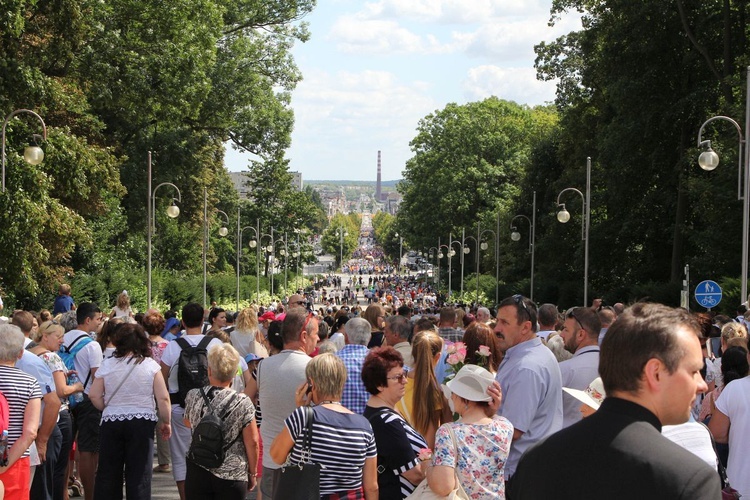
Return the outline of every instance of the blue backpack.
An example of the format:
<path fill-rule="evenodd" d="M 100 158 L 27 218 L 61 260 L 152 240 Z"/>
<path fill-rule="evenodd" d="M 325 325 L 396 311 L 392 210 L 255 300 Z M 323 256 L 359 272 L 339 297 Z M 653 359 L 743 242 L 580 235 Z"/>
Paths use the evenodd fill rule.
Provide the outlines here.
<path fill-rule="evenodd" d="M 89 343 L 94 341 L 89 335 L 84 333 L 78 337 L 68 346 L 62 345 L 58 353 L 68 370 L 75 370 L 75 358 L 79 351 Z M 72 409 L 80 400 L 69 396 L 69 404 Z M 83 384 L 85 388 L 89 381 L 91 375 L 91 371 L 89 371 Z"/>

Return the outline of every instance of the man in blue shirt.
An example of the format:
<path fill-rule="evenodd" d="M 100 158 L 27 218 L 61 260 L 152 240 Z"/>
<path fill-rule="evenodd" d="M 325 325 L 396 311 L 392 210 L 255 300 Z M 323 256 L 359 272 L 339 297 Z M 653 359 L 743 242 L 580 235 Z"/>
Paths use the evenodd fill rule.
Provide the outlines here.
<path fill-rule="evenodd" d="M 70 294 L 71 294 L 71 290 L 70 285 L 66 284 L 61 284 L 59 288 L 59 294 L 56 298 L 54 302 L 53 311 L 53 316 L 76 309 L 76 306 L 73 299 Z"/>
<path fill-rule="evenodd" d="M 364 412 L 367 400 L 370 396 L 365 387 L 361 377 L 363 362 L 369 351 L 367 347 L 371 337 L 371 324 L 362 318 L 355 317 L 349 320 L 344 326 L 346 343 L 345 347 L 335 354 L 342 359 L 347 369 L 347 378 L 343 389 L 342 402 L 343 406 L 355 413 L 360 414 Z"/>

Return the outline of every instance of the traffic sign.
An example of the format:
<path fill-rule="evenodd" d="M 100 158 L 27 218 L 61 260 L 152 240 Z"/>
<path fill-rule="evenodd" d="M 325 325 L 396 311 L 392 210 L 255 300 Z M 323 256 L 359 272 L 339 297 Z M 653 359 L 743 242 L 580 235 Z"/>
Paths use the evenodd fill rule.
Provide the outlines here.
<path fill-rule="evenodd" d="M 705 280 L 698 284 L 695 290 L 695 300 L 703 307 L 709 309 L 716 307 L 720 302 L 722 298 L 722 291 L 720 286 L 715 281 L 709 280 Z"/>

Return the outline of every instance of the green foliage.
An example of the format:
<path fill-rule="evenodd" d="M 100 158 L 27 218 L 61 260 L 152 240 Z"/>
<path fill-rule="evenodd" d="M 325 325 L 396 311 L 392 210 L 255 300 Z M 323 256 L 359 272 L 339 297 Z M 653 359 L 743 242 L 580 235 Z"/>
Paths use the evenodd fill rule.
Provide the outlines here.
<path fill-rule="evenodd" d="M 337 213 L 330 221 L 327 229 L 323 232 L 321 241 L 322 247 L 325 252 L 335 256 L 337 265 L 341 265 L 340 259 L 342 253 L 345 261 L 350 257 L 352 253 L 357 247 L 359 236 L 360 226 L 360 222 L 357 216 L 353 217 Z M 343 229 L 343 237 L 341 232 Z"/>

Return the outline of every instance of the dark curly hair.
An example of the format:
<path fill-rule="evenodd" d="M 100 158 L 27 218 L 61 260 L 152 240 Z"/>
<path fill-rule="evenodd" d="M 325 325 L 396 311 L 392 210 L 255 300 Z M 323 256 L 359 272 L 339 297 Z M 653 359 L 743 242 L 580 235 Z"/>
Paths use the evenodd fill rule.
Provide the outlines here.
<path fill-rule="evenodd" d="M 365 359 L 362 369 L 361 377 L 366 389 L 370 394 L 375 395 L 380 393 L 380 387 L 384 387 L 388 385 L 388 372 L 395 367 L 403 367 L 404 364 L 402 355 L 397 350 L 390 346 L 373 348 Z"/>
<path fill-rule="evenodd" d="M 117 326 L 114 335 L 114 339 L 115 351 L 112 357 L 119 358 L 131 355 L 138 363 L 147 357 L 151 357 L 152 353 L 151 348 L 151 342 L 142 326 L 136 323 L 125 323 Z"/>

